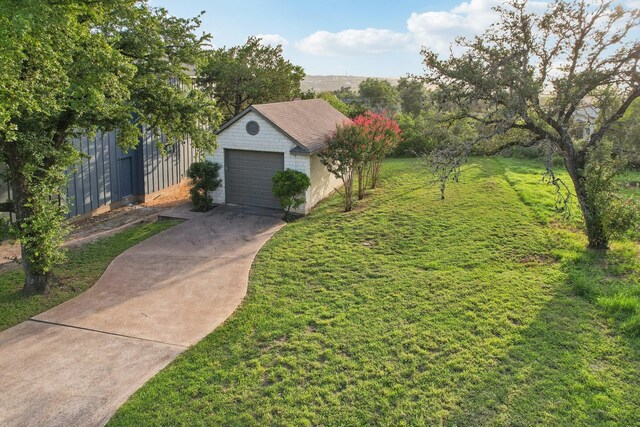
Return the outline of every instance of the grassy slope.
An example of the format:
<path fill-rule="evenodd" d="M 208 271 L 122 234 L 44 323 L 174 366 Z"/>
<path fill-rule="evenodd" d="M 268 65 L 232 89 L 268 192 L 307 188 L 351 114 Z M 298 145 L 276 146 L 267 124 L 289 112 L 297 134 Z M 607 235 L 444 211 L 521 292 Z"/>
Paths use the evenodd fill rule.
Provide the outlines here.
<path fill-rule="evenodd" d="M 22 270 L 17 268 L 0 273 L 0 330 L 6 329 L 78 295 L 93 285 L 100 277 L 112 259 L 130 247 L 151 236 L 175 225 L 179 221 L 161 221 L 133 227 L 115 235 L 101 239 L 96 242 L 68 250 L 68 260 L 54 271 L 55 277 L 55 283 L 50 294 L 46 295 L 30 294 L 25 294 L 21 291 L 24 278 Z"/>
<path fill-rule="evenodd" d="M 586 240 L 583 234 L 569 231 L 573 229 L 582 230 L 582 221 L 577 203 L 574 198 L 573 214 L 568 220 L 553 214 L 553 205 L 552 188 L 540 184 L 540 164 L 536 162 L 498 158 L 497 160 L 505 169 L 505 177 L 516 191 L 523 202 L 528 205 L 542 226 L 552 227 L 551 235 L 555 243 L 553 247 L 554 252 L 563 262 L 565 272 L 569 275 L 568 281 L 576 294 L 584 297 L 603 309 L 609 315 L 616 318 L 625 332 L 640 337 L 640 265 L 638 254 L 637 235 L 633 241 L 613 243 L 612 250 L 607 252 L 589 251 L 583 249 Z M 627 186 L 622 189 L 625 196 L 640 198 L 640 188 Z M 640 177 L 640 173 L 631 171 L 620 177 L 631 182 Z M 560 174 L 566 182 L 570 182 L 566 174 Z"/>
<path fill-rule="evenodd" d="M 585 253 L 580 235 L 545 225 L 551 220 L 526 204 L 531 194 L 544 199 L 552 195 L 550 188 L 532 189 L 526 181 L 540 176 L 521 175 L 505 161 L 479 159 L 468 167 L 462 183 L 451 187 L 446 201 L 439 202 L 436 188 L 428 188 L 415 160 L 390 160 L 385 165 L 383 187 L 366 201 L 367 207 L 348 214 L 338 213 L 340 202 L 335 196 L 308 217 L 286 227 L 267 243 L 254 262 L 249 293 L 242 307 L 221 327 L 183 355 L 138 391 L 111 421 L 111 425 L 313 425 L 538 424 L 549 425 L 640 424 L 640 346 L 632 335 L 617 332 L 618 324 L 607 320 L 601 307 L 575 294 L 573 263 Z"/>

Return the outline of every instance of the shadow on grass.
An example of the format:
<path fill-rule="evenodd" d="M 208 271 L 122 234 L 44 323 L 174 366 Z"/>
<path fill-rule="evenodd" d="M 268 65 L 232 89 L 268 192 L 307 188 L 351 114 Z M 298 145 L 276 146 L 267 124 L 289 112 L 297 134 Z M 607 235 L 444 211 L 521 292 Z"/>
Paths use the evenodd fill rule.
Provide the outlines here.
<path fill-rule="evenodd" d="M 565 283 L 559 284 L 552 297 L 531 322 L 514 337 L 505 353 L 496 360 L 493 369 L 487 369 L 483 379 L 462 397 L 457 408 L 443 423 L 457 425 L 558 425 L 570 418 L 572 425 L 640 425 L 640 395 L 636 392 L 640 386 L 640 377 L 629 373 L 640 371 L 640 332 L 638 314 L 640 310 L 637 251 L 628 245 L 608 251 L 577 250 L 574 257 L 564 261 L 562 267 L 566 278 Z"/>
<path fill-rule="evenodd" d="M 461 399 L 457 409 L 443 424 L 451 425 L 559 425 L 571 419 L 572 425 L 638 425 L 640 421 L 640 398 L 637 392 L 640 381 L 628 372 L 637 372 L 640 367 L 640 346 L 630 338 L 622 338 L 608 330 L 607 321 L 601 320 L 597 309 L 587 301 L 573 296 L 569 286 L 563 286 L 540 312 L 512 341 L 507 352 L 496 360 L 495 369 L 487 369 L 483 379 Z"/>
<path fill-rule="evenodd" d="M 606 314 L 614 319 L 615 323 L 628 338 L 635 340 L 640 338 L 640 262 L 637 249 L 633 243 L 629 242 L 623 244 L 619 244 L 607 251 L 581 250 L 574 259 L 564 264 L 569 284 L 575 293 L 602 309 Z"/>

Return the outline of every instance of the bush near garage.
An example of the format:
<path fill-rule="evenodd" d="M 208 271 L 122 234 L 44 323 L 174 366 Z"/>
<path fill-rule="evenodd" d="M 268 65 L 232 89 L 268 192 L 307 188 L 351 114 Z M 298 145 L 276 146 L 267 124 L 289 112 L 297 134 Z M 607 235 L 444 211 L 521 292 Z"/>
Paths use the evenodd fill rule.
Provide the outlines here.
<path fill-rule="evenodd" d="M 272 179 L 273 183 L 273 192 L 275 196 L 279 198 L 281 207 L 285 210 L 285 214 L 284 218 L 287 222 L 290 218 L 290 209 L 299 207 L 306 201 L 305 194 L 310 185 L 310 180 L 308 176 L 302 172 L 290 169 L 282 171 L 277 171 Z"/>
<path fill-rule="evenodd" d="M 191 179 L 190 197 L 194 206 L 194 211 L 205 212 L 212 208 L 213 201 L 209 193 L 216 190 L 221 185 L 221 180 L 219 177 L 219 172 L 221 168 L 220 164 L 205 160 L 207 161 L 196 162 L 191 165 L 186 175 Z"/>

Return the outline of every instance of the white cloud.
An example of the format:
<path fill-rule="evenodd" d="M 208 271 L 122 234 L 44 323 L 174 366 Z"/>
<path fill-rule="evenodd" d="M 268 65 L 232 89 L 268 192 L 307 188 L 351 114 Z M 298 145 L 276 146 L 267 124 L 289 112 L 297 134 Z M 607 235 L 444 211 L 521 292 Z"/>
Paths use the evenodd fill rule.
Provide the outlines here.
<path fill-rule="evenodd" d="M 473 0 L 462 3 L 448 11 L 432 11 L 421 13 L 412 13 L 407 22 L 407 28 L 420 45 L 427 46 L 439 53 L 446 53 L 456 36 L 462 36 L 469 37 L 482 32 L 497 20 L 497 14 L 491 9 L 502 2 L 496 0 Z"/>
<path fill-rule="evenodd" d="M 470 37 L 480 34 L 499 19 L 499 14 L 492 9 L 505 3 L 499 0 L 471 0 L 460 4 L 447 11 L 432 11 L 421 13 L 412 13 L 407 22 L 407 28 L 420 45 L 427 46 L 440 53 L 447 53 L 451 44 L 457 36 Z M 533 12 L 543 12 L 549 3 L 542 1 L 529 1 L 526 8 Z"/>
<path fill-rule="evenodd" d="M 260 38 L 262 44 L 275 46 L 280 45 L 285 46 L 289 44 L 288 40 L 282 36 L 277 34 L 257 34 L 256 37 Z"/>
<path fill-rule="evenodd" d="M 370 28 L 362 30 L 351 29 L 335 33 L 324 31 L 319 31 L 299 41 L 296 45 L 301 51 L 317 55 L 352 55 L 375 54 L 402 49 L 413 49 L 417 50 L 419 46 L 427 46 L 439 53 L 447 53 L 451 44 L 457 36 L 471 37 L 482 32 L 498 19 L 498 15 L 492 8 L 504 3 L 500 0 L 472 0 L 462 2 L 448 11 L 429 11 L 421 13 L 413 12 L 407 20 L 407 32 L 395 32 L 390 30 Z M 543 11 L 548 3 L 543 1 L 529 1 L 528 8 L 533 11 Z"/>
<path fill-rule="evenodd" d="M 353 55 L 376 54 L 392 51 L 405 48 L 413 43 L 413 37 L 407 33 L 400 33 L 385 29 L 380 29 L 369 28 L 361 30 L 349 29 L 337 33 L 333 33 L 325 31 L 318 31 L 299 41 L 296 45 L 301 51 L 312 54 L 329 56 L 334 55 Z"/>

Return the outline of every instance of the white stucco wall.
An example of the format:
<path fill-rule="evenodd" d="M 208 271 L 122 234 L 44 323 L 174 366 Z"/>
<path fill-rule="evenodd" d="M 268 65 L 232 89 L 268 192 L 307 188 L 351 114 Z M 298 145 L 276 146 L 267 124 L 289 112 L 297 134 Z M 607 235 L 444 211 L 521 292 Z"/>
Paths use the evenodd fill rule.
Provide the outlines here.
<path fill-rule="evenodd" d="M 333 192 L 342 183 L 331 175 L 321 163 L 317 155 L 294 155 L 289 152 L 297 145 L 277 129 L 254 112 L 250 112 L 222 132 L 218 137 L 218 147 L 212 155 L 208 155 L 207 159 L 222 165 L 221 177 L 222 181 L 221 186 L 211 194 L 215 203 L 225 203 L 224 160 L 224 149 L 248 150 L 255 151 L 280 152 L 284 154 L 284 167 L 296 170 L 304 173 L 310 177 L 311 185 L 306 195 L 307 203 L 294 211 L 298 213 L 307 214 L 312 207 L 325 197 Z M 246 133 L 246 123 L 252 120 L 256 121 L 260 127 L 259 133 L 253 136 Z"/>
<path fill-rule="evenodd" d="M 208 155 L 207 159 L 222 165 L 221 178 L 222 182 L 219 188 L 211 194 L 215 203 L 225 203 L 224 160 L 224 149 L 231 149 L 257 151 L 276 152 L 284 153 L 284 167 L 300 171 L 310 176 L 309 156 L 303 155 L 291 155 L 290 150 L 297 146 L 292 141 L 269 123 L 253 112 L 250 112 L 222 132 L 218 137 L 218 147 L 212 155 Z M 259 133 L 252 136 L 246 132 L 246 123 L 253 120 L 257 122 L 260 127 Z M 300 213 L 306 213 L 302 208 Z"/>
<path fill-rule="evenodd" d="M 307 204 L 312 207 L 332 193 L 342 185 L 342 181 L 327 171 L 326 167 L 321 163 L 320 158 L 317 154 L 310 156 L 310 175 L 311 185 L 306 196 Z"/>

